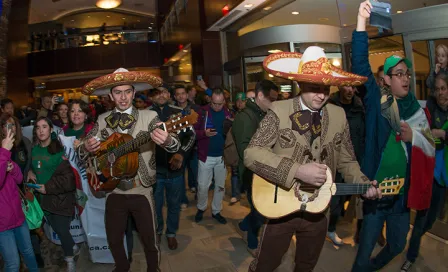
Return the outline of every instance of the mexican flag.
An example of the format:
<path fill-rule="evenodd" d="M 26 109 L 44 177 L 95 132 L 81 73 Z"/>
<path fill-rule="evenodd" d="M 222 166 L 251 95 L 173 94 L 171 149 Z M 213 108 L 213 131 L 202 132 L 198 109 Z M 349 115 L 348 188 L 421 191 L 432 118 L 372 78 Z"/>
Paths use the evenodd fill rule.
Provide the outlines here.
<path fill-rule="evenodd" d="M 411 159 L 410 180 L 410 187 L 408 193 L 408 207 L 417 210 L 423 210 L 429 208 L 432 194 L 432 186 L 434 177 L 435 161 L 435 145 L 427 117 L 423 109 L 420 108 L 415 114 L 408 119 L 403 121 L 407 122 L 412 129 L 413 134 Z"/>

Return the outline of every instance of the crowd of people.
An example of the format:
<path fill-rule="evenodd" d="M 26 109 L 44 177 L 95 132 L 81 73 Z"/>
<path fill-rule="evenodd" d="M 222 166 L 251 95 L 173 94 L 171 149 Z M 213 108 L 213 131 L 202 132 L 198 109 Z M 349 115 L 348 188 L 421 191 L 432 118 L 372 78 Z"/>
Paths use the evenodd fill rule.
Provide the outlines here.
<path fill-rule="evenodd" d="M 130 72 L 122 68 L 114 72 L 115 76 L 96 79 L 84 86 L 84 94 L 102 94 L 99 99 L 88 103 L 82 100 L 71 100 L 67 105 L 51 95 L 42 96 L 40 109 L 25 106 L 15 110 L 14 101 L 7 98 L 1 100 L 0 197 L 0 253 L 4 261 L 4 271 L 18 271 L 21 264 L 20 255 L 29 271 L 37 271 L 45 265 L 41 255 L 39 227 L 30 226 L 22 208 L 27 201 L 37 201 L 45 214 L 43 221 L 50 225 L 60 239 L 68 271 L 76 271 L 75 257 L 81 252 L 69 232 L 76 205 L 76 174 L 65 156 L 55 128 L 61 128 L 63 135 L 77 138 L 77 151 L 80 158 L 94 157 L 104 141 L 116 132 L 137 137 L 142 132 L 150 133 L 152 141 L 139 147 L 139 171 L 132 177 L 120 177 L 117 187 L 107 195 L 105 210 L 105 232 L 115 264 L 115 271 L 129 271 L 133 249 L 133 231 L 137 231 L 141 238 L 149 271 L 159 271 L 161 238 L 165 235 L 170 250 L 177 250 L 180 212 L 189 205 L 188 190 L 195 195 L 196 205 L 195 223 L 200 223 L 207 214 L 209 190 L 213 190 L 210 215 L 220 224 L 228 223 L 223 208 L 227 172 L 231 173 L 231 204 L 238 202 L 244 194 L 250 203 L 250 212 L 237 224 L 238 232 L 247 233 L 247 249 L 255 257 L 249 271 L 273 271 L 279 266 L 294 234 L 296 238 L 295 271 L 313 271 L 326 238 L 339 247 L 344 243 L 336 233 L 338 218 L 345 212 L 344 204 L 348 199 L 358 224 L 353 238 L 359 246 L 351 271 L 379 271 L 405 249 L 410 221 L 410 209 L 416 209 L 417 213 L 406 258 L 401 270 L 408 271 L 416 261 L 422 236 L 431 228 L 443 206 L 448 178 L 445 158 L 448 105 L 447 47 L 437 46 L 437 63 L 426 82 L 432 93 L 423 110 L 410 88 L 412 64 L 409 60 L 394 55 L 387 58 L 375 77 L 369 64 L 366 25 L 372 6 L 368 0 L 360 4 L 356 29 L 353 33 L 352 54 L 352 74 L 336 70 L 326 75 L 318 66 L 325 56 L 321 48 L 311 46 L 303 54 L 312 65 L 303 64 L 301 72 L 277 71 L 279 76 L 299 82 L 300 95 L 279 101 L 279 87 L 269 79 L 258 82 L 253 90 L 237 93 L 232 100 L 230 92 L 220 88 L 209 88 L 202 79 L 194 86 L 175 85 L 171 87 L 161 83 L 160 79 L 144 72 Z M 348 197 L 332 196 L 327 212 L 314 214 L 299 211 L 278 219 L 266 218 L 253 204 L 252 182 L 254 173 L 284 189 L 294 190 L 300 201 L 300 186 L 321 186 L 327 181 L 327 170 L 331 170 L 334 183 L 363 183 L 371 186 L 361 195 Z M 198 113 L 198 120 L 191 129 L 172 134 L 160 127 L 160 122 L 166 122 L 174 115 L 189 115 Z M 378 185 L 391 177 L 403 178 L 405 184 L 396 195 L 383 197 Z M 237 163 L 228 166 L 225 153 L 233 141 Z M 22 128 L 32 126 L 32 139 L 23 136 Z M 371 257 L 376 243 L 383 247 L 377 256 Z M 330 86 L 338 86 L 339 91 L 330 95 Z M 127 256 L 123 241 L 125 234 L 127 238 Z M 363 84 L 364 94 L 356 89 Z M 166 219 L 162 211 L 166 203 Z"/>

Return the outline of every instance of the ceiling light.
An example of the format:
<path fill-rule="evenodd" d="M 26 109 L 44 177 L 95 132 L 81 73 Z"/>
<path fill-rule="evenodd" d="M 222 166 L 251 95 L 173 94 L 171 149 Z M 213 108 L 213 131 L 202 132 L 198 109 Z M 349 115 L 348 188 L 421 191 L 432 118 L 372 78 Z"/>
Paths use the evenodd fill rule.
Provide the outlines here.
<path fill-rule="evenodd" d="M 272 53 L 279 53 L 284 51 L 277 49 L 272 49 L 274 50 L 270 50 L 267 52 Z"/>
<path fill-rule="evenodd" d="M 184 53 L 188 53 L 188 50 L 183 50 Z"/>
<path fill-rule="evenodd" d="M 263 9 L 266 11 L 267 11 L 271 9 L 273 7 L 268 6 Z"/>
<path fill-rule="evenodd" d="M 293 11 L 292 14 L 295 15 L 299 15 L 299 12 L 295 11 Z"/>
<path fill-rule="evenodd" d="M 86 16 L 89 18 L 90 18 L 90 16 Z"/>
<path fill-rule="evenodd" d="M 339 67 L 341 65 L 339 61 L 339 60 L 336 59 L 332 61 L 332 64 L 337 67 Z"/>
<path fill-rule="evenodd" d="M 105 17 L 110 18 L 110 16 L 108 15 Z"/>
<path fill-rule="evenodd" d="M 325 21 L 329 21 L 329 18 L 318 18 L 318 20 L 324 22 Z"/>
<path fill-rule="evenodd" d="M 74 18 L 73 20 L 72 18 L 71 22 L 75 22 Z"/>
<path fill-rule="evenodd" d="M 181 67 L 178 68 L 181 70 L 183 70 L 183 68 Z"/>
<path fill-rule="evenodd" d="M 269 77 L 271 78 L 275 77 L 271 74 L 269 74 Z"/>
<path fill-rule="evenodd" d="M 348 26 L 346 25 L 348 24 L 343 24 L 344 27 Z"/>
<path fill-rule="evenodd" d="M 404 11 L 398 10 L 397 13 L 398 14 L 402 13 Z"/>
<path fill-rule="evenodd" d="M 192 65 L 189 63 L 185 65 L 190 66 Z"/>
<path fill-rule="evenodd" d="M 248 4 L 244 5 L 245 8 L 249 8 L 253 7 L 253 4 Z"/>
<path fill-rule="evenodd" d="M 121 19 L 125 20 L 127 18 L 124 17 Z"/>
<path fill-rule="evenodd" d="M 98 0 L 96 4 L 97 7 L 99 8 L 106 9 L 110 9 L 115 8 L 121 5 L 122 1 L 120 0 Z"/>

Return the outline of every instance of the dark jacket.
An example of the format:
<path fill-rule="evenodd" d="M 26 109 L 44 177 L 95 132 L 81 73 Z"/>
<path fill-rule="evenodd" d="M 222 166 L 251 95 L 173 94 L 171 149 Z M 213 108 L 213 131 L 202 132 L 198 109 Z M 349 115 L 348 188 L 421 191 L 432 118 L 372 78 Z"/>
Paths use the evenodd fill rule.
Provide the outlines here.
<path fill-rule="evenodd" d="M 171 170 L 170 165 L 170 161 L 172 157 L 175 153 L 168 153 L 165 149 L 158 145 L 156 147 L 156 168 L 157 178 L 169 179 L 173 178 L 178 177 L 184 174 L 184 166 L 177 170 Z M 184 164 L 189 153 L 194 145 L 196 137 L 194 129 L 191 129 L 184 132 L 181 132 L 178 134 L 181 146 L 177 154 L 181 154 L 184 158 Z M 172 105 L 167 104 L 162 108 L 155 105 L 152 105 L 149 109 L 157 112 L 159 117 L 162 122 L 166 122 L 172 115 L 176 115 L 184 111 L 180 108 Z"/>
<path fill-rule="evenodd" d="M 346 110 L 343 106 L 340 100 L 340 92 L 337 92 L 330 96 L 329 102 L 333 104 L 344 108 L 347 120 L 349 125 L 350 131 L 350 136 L 358 163 L 362 163 L 365 145 L 365 114 L 364 107 L 360 98 L 356 94 L 353 98 L 352 103 L 350 110 Z"/>
<path fill-rule="evenodd" d="M 202 114 L 200 115 L 200 119 L 198 122 L 199 126 L 195 126 L 197 141 L 198 139 L 198 159 L 202 161 L 203 162 L 205 162 L 207 158 L 210 139 L 205 133 L 206 120 L 205 116 L 208 112 L 208 118 L 213 118 L 211 117 L 212 115 L 210 105 L 205 105 L 207 106 L 202 107 Z M 227 119 L 232 119 L 232 115 L 228 109 L 226 108 L 228 107 L 223 107 L 224 112 L 226 120 Z"/>
<path fill-rule="evenodd" d="M 330 96 L 329 103 L 342 107 L 344 109 L 349 126 L 350 136 L 355 153 L 357 161 L 361 165 L 364 152 L 365 144 L 365 114 L 364 107 L 360 98 L 356 94 L 353 98 L 351 108 L 348 110 L 344 107 L 340 100 L 340 92 L 337 92 Z M 340 183 L 344 182 L 343 178 L 338 171 L 335 178 L 335 183 Z"/>
<path fill-rule="evenodd" d="M 443 126 L 448 120 L 448 110 L 444 110 L 440 107 L 438 105 L 435 97 L 431 96 L 429 96 L 426 105 L 426 107 L 431 117 L 431 123 L 430 125 L 431 129 L 441 129 Z M 445 147 L 443 146 L 448 144 L 448 130 L 447 128 L 446 133 L 445 141 L 436 144 L 436 150 L 440 150 L 444 148 Z"/>
<path fill-rule="evenodd" d="M 68 160 L 63 160 L 60 165 L 59 165 L 50 179 L 45 185 L 46 194 L 42 195 L 41 201 L 41 205 L 42 209 L 55 214 L 66 216 L 70 216 L 74 215 L 76 200 L 75 194 L 76 190 L 75 175 L 70 164 Z"/>
<path fill-rule="evenodd" d="M 246 107 L 240 112 L 236 116 L 234 120 L 232 128 L 232 132 L 234 139 L 239 158 L 238 167 L 239 180 L 240 184 L 246 189 L 250 187 L 252 183 L 253 172 L 249 169 L 245 167 L 244 162 L 244 152 L 250 142 L 252 137 L 258 129 L 259 124 L 266 114 L 266 112 L 263 112 L 260 108 L 252 99 L 248 99 L 246 103 Z"/>

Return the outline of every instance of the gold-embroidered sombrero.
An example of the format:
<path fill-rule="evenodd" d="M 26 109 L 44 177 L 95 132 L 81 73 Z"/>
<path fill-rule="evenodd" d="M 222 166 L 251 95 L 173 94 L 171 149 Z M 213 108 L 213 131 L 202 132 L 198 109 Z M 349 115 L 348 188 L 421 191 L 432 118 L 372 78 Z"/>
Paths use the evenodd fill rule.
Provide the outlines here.
<path fill-rule="evenodd" d="M 129 71 L 123 68 L 118 68 L 114 73 L 102 76 L 95 79 L 87 83 L 82 89 L 82 93 L 86 95 L 105 95 L 110 93 L 111 88 L 122 85 L 132 85 L 136 91 L 141 91 L 158 87 L 163 83 L 162 79 L 147 72 L 141 71 Z"/>
<path fill-rule="evenodd" d="M 290 52 L 285 52 L 272 54 L 265 58 L 263 65 L 265 70 L 269 73 L 275 76 L 295 81 L 322 85 L 337 86 L 357 86 L 361 85 L 367 81 L 367 77 L 360 76 L 343 70 L 332 65 L 326 56 L 322 48 L 315 46 L 309 46 L 303 54 Z"/>

